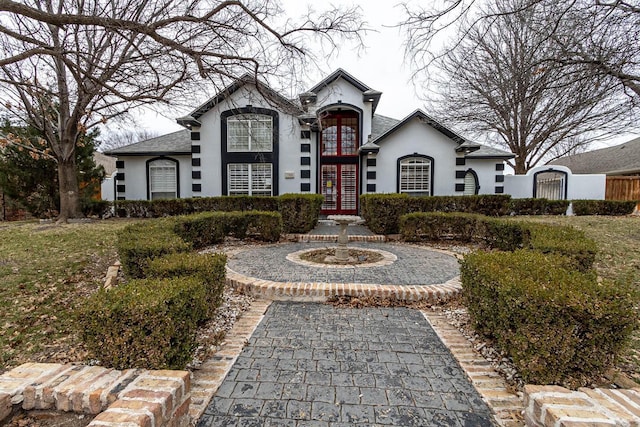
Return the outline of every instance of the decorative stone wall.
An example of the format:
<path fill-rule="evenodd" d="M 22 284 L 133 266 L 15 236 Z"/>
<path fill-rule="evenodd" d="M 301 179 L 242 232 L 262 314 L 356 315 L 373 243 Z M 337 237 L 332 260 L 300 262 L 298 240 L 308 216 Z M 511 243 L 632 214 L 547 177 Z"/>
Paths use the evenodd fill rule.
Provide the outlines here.
<path fill-rule="evenodd" d="M 122 371 L 95 366 L 69 365 L 42 363 L 27 363 L 2 374 L 0 378 L 0 423 L 11 414 L 15 406 L 28 410 L 37 409 L 53 409 L 61 411 L 90 414 L 98 414 L 89 426 L 113 426 L 120 425 L 154 427 L 184 427 L 189 425 L 190 377 L 188 372 L 164 370 L 153 371 L 132 369 Z"/>
<path fill-rule="evenodd" d="M 595 389 L 581 388 L 577 391 L 573 391 L 557 386 L 548 386 L 526 385 L 524 391 L 525 419 L 527 426 L 534 427 L 600 427 L 615 426 L 636 427 L 640 426 L 640 389 Z"/>

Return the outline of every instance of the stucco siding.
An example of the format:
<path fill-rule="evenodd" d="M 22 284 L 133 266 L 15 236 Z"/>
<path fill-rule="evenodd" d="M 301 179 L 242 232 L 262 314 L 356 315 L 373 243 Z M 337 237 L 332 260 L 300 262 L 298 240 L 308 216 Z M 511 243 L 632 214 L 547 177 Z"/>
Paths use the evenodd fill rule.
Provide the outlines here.
<path fill-rule="evenodd" d="M 147 181 L 147 160 L 158 158 L 157 156 L 120 156 L 118 160 L 123 160 L 125 167 L 117 171 L 125 174 L 125 181 L 117 181 L 117 185 L 125 185 L 125 193 L 117 192 L 117 196 L 121 197 L 124 195 L 127 200 L 146 200 L 148 184 Z M 182 155 L 178 156 L 168 156 L 163 156 L 163 157 L 177 160 L 179 165 L 179 189 L 181 198 L 187 198 L 192 196 L 191 189 L 191 160 L 189 156 Z"/>

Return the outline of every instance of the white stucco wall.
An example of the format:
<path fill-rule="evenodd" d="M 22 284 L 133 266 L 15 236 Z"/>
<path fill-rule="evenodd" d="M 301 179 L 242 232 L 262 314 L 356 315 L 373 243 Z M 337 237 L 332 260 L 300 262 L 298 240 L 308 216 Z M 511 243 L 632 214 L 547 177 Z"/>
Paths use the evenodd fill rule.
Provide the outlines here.
<path fill-rule="evenodd" d="M 505 193 L 510 195 L 514 198 L 529 198 L 533 197 L 534 175 L 539 172 L 551 171 L 559 171 L 567 173 L 567 200 L 585 199 L 604 200 L 605 196 L 606 182 L 606 175 L 602 174 L 594 174 L 588 175 L 576 174 L 572 174 L 570 169 L 564 166 L 556 165 L 550 166 L 547 165 L 534 168 L 528 171 L 527 175 L 505 175 Z"/>
<path fill-rule="evenodd" d="M 416 154 L 429 156 L 433 158 L 433 172 L 432 195 L 455 195 L 455 172 L 456 168 L 455 161 L 455 142 L 430 126 L 420 122 L 417 118 L 415 118 L 379 143 L 380 147 L 376 162 L 376 193 L 397 193 L 398 178 L 397 159 L 404 156 Z"/>
<path fill-rule="evenodd" d="M 496 164 L 502 163 L 502 161 L 497 159 L 466 159 L 466 165 L 459 167 L 464 170 L 473 169 L 477 174 L 480 187 L 478 194 L 496 194 L 495 191 L 496 187 L 502 187 L 504 183 L 502 182 L 496 182 L 496 175 L 502 175 L 503 171 L 496 171 Z M 464 183 L 464 179 L 460 179 L 457 183 Z"/>
<path fill-rule="evenodd" d="M 300 126 L 296 117 L 279 111 L 277 107 L 268 102 L 257 92 L 250 91 L 251 86 L 243 86 L 227 98 L 202 115 L 199 120 L 202 125 L 199 129 L 201 141 L 193 141 L 201 146 L 200 159 L 201 157 L 202 187 L 201 196 L 218 196 L 223 194 L 222 183 L 222 175 L 221 146 L 221 113 L 228 110 L 250 106 L 278 111 L 279 129 L 278 139 L 279 149 L 279 174 L 272 179 L 278 179 L 279 193 L 300 192 L 300 144 L 309 140 L 300 140 Z M 295 171 L 294 179 L 285 179 L 285 171 Z"/>
<path fill-rule="evenodd" d="M 362 110 L 362 131 L 360 137 L 360 145 L 366 143 L 368 137 L 371 133 L 372 107 L 373 102 L 364 102 L 362 92 L 347 81 L 341 78 L 338 78 L 317 93 L 317 99 L 314 112 L 322 109 L 328 105 L 336 104 L 339 102 L 352 105 Z"/>
<path fill-rule="evenodd" d="M 115 186 L 114 188 L 115 183 L 114 178 L 115 180 L 116 171 L 111 176 L 107 177 L 102 181 L 101 186 L 101 199 L 104 200 L 111 201 L 115 200 Z"/>
<path fill-rule="evenodd" d="M 125 173 L 125 181 L 117 181 L 118 185 L 125 184 L 125 196 L 127 200 L 147 200 L 147 177 L 146 164 L 147 160 L 158 157 L 156 156 L 119 156 L 118 160 L 124 160 L 124 168 L 117 171 Z M 178 160 L 179 166 L 179 185 L 181 198 L 187 198 L 192 196 L 191 187 L 191 160 L 190 156 L 181 155 L 177 156 L 165 156 L 163 157 Z M 121 192 L 116 195 L 122 196 Z"/>

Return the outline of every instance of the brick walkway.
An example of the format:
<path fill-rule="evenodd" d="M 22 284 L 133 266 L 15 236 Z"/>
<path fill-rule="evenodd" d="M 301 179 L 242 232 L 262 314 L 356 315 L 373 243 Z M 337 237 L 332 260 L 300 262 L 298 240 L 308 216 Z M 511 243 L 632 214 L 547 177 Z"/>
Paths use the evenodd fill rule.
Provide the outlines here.
<path fill-rule="evenodd" d="M 494 426 L 491 411 L 471 384 L 458 364 L 419 311 L 401 308 L 343 309 L 321 304 L 274 302 L 244 348 L 200 419 L 198 426 L 354 426 L 362 425 L 445 426 Z"/>

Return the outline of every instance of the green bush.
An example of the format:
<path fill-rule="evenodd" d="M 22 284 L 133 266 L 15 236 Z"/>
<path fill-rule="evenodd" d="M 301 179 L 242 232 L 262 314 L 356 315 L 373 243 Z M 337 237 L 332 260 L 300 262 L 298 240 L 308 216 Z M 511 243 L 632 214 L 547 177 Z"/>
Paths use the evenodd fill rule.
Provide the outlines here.
<path fill-rule="evenodd" d="M 207 303 L 205 286 L 199 277 L 186 276 L 167 279 L 146 279 L 134 280 L 108 291 L 102 290 L 88 299 L 79 311 L 78 316 L 81 337 L 90 352 L 99 360 L 101 365 L 121 369 L 136 367 L 150 369 L 184 369 L 191 358 L 195 346 L 197 325 L 207 316 Z"/>
<path fill-rule="evenodd" d="M 312 230 L 316 226 L 320 212 L 321 207 L 324 199 L 322 195 L 314 194 L 285 194 L 278 197 L 278 210 L 282 216 L 283 226 L 284 233 L 306 233 Z"/>
<path fill-rule="evenodd" d="M 493 248 L 512 251 L 525 246 L 529 240 L 529 232 L 520 225 L 511 221 L 502 220 L 479 215 L 460 213 L 440 213 L 434 212 L 428 213 L 420 212 L 401 216 L 400 224 L 401 233 L 404 240 L 409 241 L 430 241 L 453 240 L 461 242 L 467 242 L 484 243 Z"/>
<path fill-rule="evenodd" d="M 574 215 L 601 215 L 618 216 L 627 215 L 632 214 L 637 204 L 637 201 L 625 201 L 603 200 L 574 200 L 572 202 Z"/>
<path fill-rule="evenodd" d="M 111 210 L 112 206 L 112 202 L 105 200 L 81 199 L 81 210 L 83 214 L 88 217 L 92 216 L 96 216 L 100 218 L 107 214 Z"/>
<path fill-rule="evenodd" d="M 196 214 L 180 216 L 175 218 L 175 225 L 173 231 L 184 240 L 191 243 L 196 250 L 222 242 L 226 236 L 224 218 L 225 213 L 221 212 L 205 212 Z"/>
<path fill-rule="evenodd" d="M 510 210 L 512 214 L 517 215 L 565 215 L 570 202 L 566 200 L 550 200 L 542 198 L 523 198 L 521 199 L 512 199 L 510 202 Z"/>
<path fill-rule="evenodd" d="M 624 346 L 637 322 L 637 314 L 634 308 L 638 301 L 637 292 L 627 283 L 598 282 L 594 272 L 584 273 L 567 268 L 566 258 L 560 255 L 550 255 L 535 251 L 519 250 L 514 252 L 479 252 L 467 255 L 461 263 L 461 276 L 464 297 L 476 330 L 495 340 L 499 348 L 511 357 L 527 383 L 544 384 L 561 384 L 571 386 L 587 384 L 604 372 Z"/>
<path fill-rule="evenodd" d="M 450 212 L 473 213 L 491 216 L 505 215 L 509 213 L 509 206 L 510 196 L 506 195 L 447 196 L 411 197 L 405 194 L 367 194 L 361 196 L 361 214 L 369 228 L 377 234 L 395 234 L 400 232 L 400 217 L 405 214 L 417 212 Z"/>
<path fill-rule="evenodd" d="M 192 245 L 179 237 L 173 231 L 174 221 L 170 219 L 155 219 L 129 225 L 118 233 L 116 246 L 125 275 L 132 278 L 141 278 L 150 259 L 177 252 L 185 252 L 192 249 Z"/>
<path fill-rule="evenodd" d="M 222 253 L 210 254 L 199 254 L 193 253 L 176 253 L 157 258 L 149 262 L 144 275 L 149 278 L 165 278 L 189 276 L 196 276 L 205 284 L 207 297 L 208 307 L 207 318 L 209 318 L 221 304 L 222 300 L 225 283 L 225 275 L 226 255 Z"/>
<path fill-rule="evenodd" d="M 529 248 L 543 253 L 553 253 L 565 256 L 572 260 L 574 268 L 581 271 L 586 271 L 590 269 L 594 263 L 597 252 L 597 245 L 595 241 L 586 237 L 583 232 L 572 227 L 545 225 L 547 224 L 521 223 L 523 227 L 529 231 L 531 237 L 529 244 Z"/>

